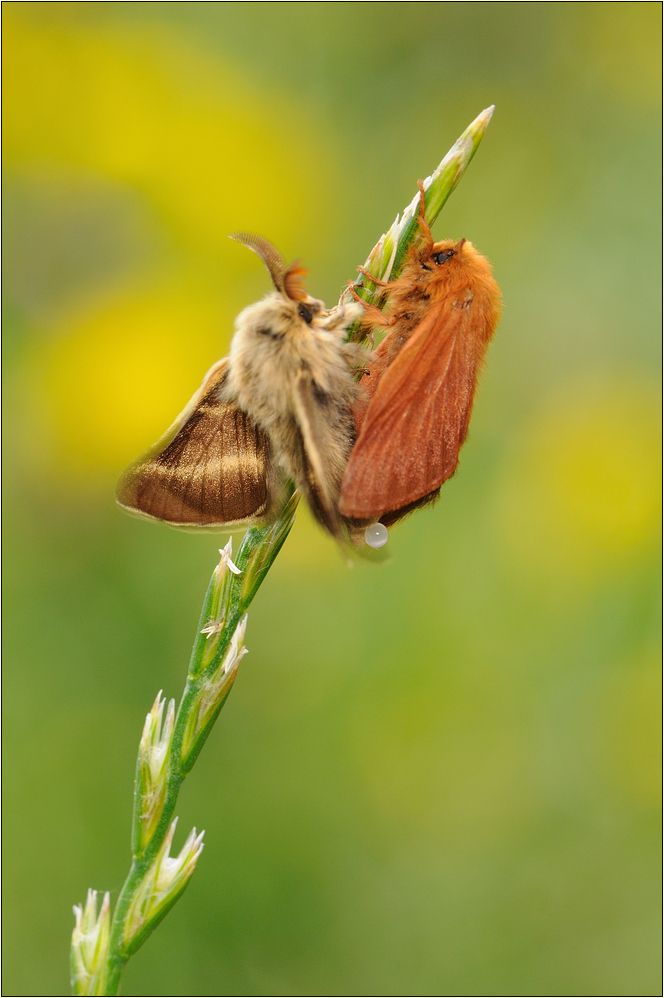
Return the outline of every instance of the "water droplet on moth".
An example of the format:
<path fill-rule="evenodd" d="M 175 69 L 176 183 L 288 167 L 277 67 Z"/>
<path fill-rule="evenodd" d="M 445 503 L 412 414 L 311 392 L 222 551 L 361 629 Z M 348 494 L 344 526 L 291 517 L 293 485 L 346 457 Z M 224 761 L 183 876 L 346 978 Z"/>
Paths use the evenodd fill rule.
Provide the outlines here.
<path fill-rule="evenodd" d="M 373 548 L 377 549 L 382 547 L 388 542 L 389 536 L 388 530 L 381 522 L 376 522 L 365 529 L 365 539 L 367 544 Z"/>

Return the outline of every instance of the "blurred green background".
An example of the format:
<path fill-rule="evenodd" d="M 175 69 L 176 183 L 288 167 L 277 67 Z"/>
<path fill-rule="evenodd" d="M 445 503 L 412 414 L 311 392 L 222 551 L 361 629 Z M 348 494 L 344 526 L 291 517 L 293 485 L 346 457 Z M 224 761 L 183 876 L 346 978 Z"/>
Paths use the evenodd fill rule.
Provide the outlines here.
<path fill-rule="evenodd" d="M 249 614 L 248 656 L 219 724 L 181 794 L 177 849 L 192 825 L 206 829 L 207 846 L 187 894 L 127 968 L 123 993 L 138 995 L 659 995 L 658 675 L 660 3 L 4 3 L 5 252 L 5 995 L 66 995 L 71 908 L 91 886 L 117 893 L 128 868 L 133 767 L 142 722 L 158 690 L 179 698 L 201 602 L 221 541 L 131 519 L 114 507 L 113 486 L 123 467 L 164 430 L 229 343 L 235 313 L 269 289 L 259 261 L 226 238 L 235 228 L 260 232 L 308 266 L 310 291 L 332 303 L 376 240 L 468 123 L 491 102 L 498 107 L 478 154 L 434 227 L 437 238 L 469 238 L 493 262 L 506 304 L 458 471 L 438 505 L 392 531 L 389 564 L 347 567 L 304 511 Z"/>

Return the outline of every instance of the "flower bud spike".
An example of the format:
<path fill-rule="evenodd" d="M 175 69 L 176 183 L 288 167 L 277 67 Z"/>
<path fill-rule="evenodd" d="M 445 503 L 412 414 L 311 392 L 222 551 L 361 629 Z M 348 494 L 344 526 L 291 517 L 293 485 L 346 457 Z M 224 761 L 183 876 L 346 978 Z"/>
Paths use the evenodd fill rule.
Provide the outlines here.
<path fill-rule="evenodd" d="M 74 905 L 75 926 L 72 933 L 71 952 L 71 986 L 75 995 L 95 996 L 106 994 L 106 982 L 108 971 L 108 958 L 110 939 L 110 897 L 108 891 L 104 895 L 99 915 L 97 917 L 97 890 L 88 890 L 85 906 Z"/>
<path fill-rule="evenodd" d="M 137 949 L 156 923 L 160 921 L 188 884 L 203 848 L 204 831 L 197 835 L 195 828 L 191 831 L 177 857 L 170 857 L 170 850 L 177 823 L 177 817 L 171 824 L 158 853 L 133 896 L 124 924 L 123 941 L 125 952 L 129 955 Z"/>
<path fill-rule="evenodd" d="M 168 764 L 175 719 L 175 701 L 170 699 L 164 719 L 165 698 L 162 699 L 160 691 L 146 719 L 139 747 L 136 776 L 132 846 L 134 855 L 141 855 L 151 840 L 161 817 L 167 793 Z"/>
<path fill-rule="evenodd" d="M 182 765 L 186 767 L 190 760 L 191 754 L 203 734 L 213 721 L 229 693 L 236 676 L 240 662 L 248 650 L 244 645 L 247 617 L 246 613 L 236 628 L 224 657 L 213 673 L 201 680 L 195 696 L 190 705 L 182 743 Z"/>
<path fill-rule="evenodd" d="M 224 547 L 219 550 L 220 560 L 214 572 L 214 580 L 212 596 L 210 607 L 210 617 L 200 633 L 206 636 L 206 646 L 203 652 L 200 666 L 203 670 L 209 665 L 217 649 L 218 639 L 222 632 L 226 621 L 230 591 L 230 586 L 233 576 L 242 575 L 242 570 L 232 561 L 232 537 Z"/>

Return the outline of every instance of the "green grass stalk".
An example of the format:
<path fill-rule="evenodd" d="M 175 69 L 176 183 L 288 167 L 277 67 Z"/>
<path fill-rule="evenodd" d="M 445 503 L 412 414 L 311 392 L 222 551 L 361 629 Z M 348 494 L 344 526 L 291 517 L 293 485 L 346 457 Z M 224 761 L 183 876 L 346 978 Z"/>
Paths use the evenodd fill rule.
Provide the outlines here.
<path fill-rule="evenodd" d="M 72 986 L 74 995 L 118 995 L 125 963 L 141 946 L 185 890 L 202 850 L 202 836 L 193 829 L 178 857 L 169 856 L 175 825 L 174 814 L 181 784 L 191 770 L 232 688 L 244 650 L 243 641 L 247 610 L 293 526 L 299 496 L 291 486 L 275 521 L 247 529 L 234 563 L 229 545 L 222 551 L 205 596 L 185 686 L 177 713 L 158 696 L 145 724 L 136 770 L 134 819 L 132 831 L 132 864 L 111 918 L 107 894 L 97 917 L 95 892 L 89 892 L 86 907 L 75 908 L 76 920 L 71 949 Z M 482 112 L 460 137 L 431 176 L 425 180 L 425 217 L 430 226 L 462 177 L 479 144 L 493 112 L 492 107 Z M 382 281 L 397 277 L 418 230 L 419 193 L 370 252 L 364 268 Z M 365 297 L 371 297 L 370 280 L 362 276 L 352 286 Z"/>

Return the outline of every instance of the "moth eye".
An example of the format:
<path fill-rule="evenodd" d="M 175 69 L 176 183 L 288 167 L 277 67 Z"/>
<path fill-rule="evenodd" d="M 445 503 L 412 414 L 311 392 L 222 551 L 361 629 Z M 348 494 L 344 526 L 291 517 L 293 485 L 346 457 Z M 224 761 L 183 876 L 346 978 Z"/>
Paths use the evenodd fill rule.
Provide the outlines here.
<path fill-rule="evenodd" d="M 455 251 L 453 249 L 446 251 L 442 251 L 438 253 L 433 256 L 433 260 L 436 265 L 441 265 L 447 260 L 455 255 Z"/>
<path fill-rule="evenodd" d="M 321 310 L 319 304 L 311 302 L 310 303 L 300 302 L 298 305 L 298 312 L 300 316 L 306 323 L 310 324 L 314 316 Z"/>

